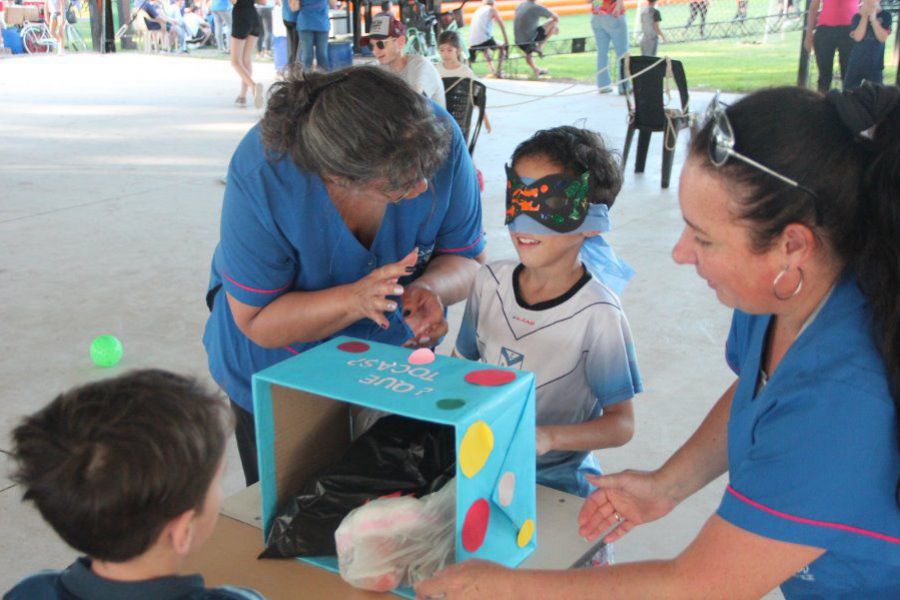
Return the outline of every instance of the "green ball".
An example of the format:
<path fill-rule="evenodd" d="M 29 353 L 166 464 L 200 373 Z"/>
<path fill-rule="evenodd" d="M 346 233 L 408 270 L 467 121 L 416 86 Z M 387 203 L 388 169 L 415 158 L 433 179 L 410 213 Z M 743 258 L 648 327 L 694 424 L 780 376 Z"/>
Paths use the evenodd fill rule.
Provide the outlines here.
<path fill-rule="evenodd" d="M 111 367 L 117 364 L 122 358 L 124 351 L 123 346 L 119 339 L 111 335 L 102 335 L 97 337 L 92 341 L 90 349 L 90 355 L 93 362 L 97 365 L 103 367 Z"/>

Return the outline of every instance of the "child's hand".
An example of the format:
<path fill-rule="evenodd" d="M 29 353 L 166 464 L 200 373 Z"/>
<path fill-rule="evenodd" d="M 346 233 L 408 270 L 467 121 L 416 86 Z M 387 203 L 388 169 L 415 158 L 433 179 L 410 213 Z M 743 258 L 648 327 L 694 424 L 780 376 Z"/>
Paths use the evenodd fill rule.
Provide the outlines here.
<path fill-rule="evenodd" d="M 402 296 L 403 316 L 406 323 L 413 332 L 414 336 L 403 345 L 409 347 L 432 347 L 448 332 L 449 327 L 444 315 L 444 307 L 439 297 L 427 286 L 413 282 L 406 289 Z"/>
<path fill-rule="evenodd" d="M 545 427 L 540 427 L 536 427 L 536 452 L 537 456 L 541 456 L 552 450 L 552 437 Z"/>

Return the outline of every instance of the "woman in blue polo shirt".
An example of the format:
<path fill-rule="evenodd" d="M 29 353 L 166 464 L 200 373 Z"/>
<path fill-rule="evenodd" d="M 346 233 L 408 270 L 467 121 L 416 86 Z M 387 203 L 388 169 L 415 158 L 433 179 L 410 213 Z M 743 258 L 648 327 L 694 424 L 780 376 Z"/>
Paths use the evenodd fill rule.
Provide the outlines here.
<path fill-rule="evenodd" d="M 616 524 L 621 527 L 604 538 L 612 542 L 637 525 L 664 517 L 682 500 L 727 471 L 729 480 L 720 506 L 687 549 L 673 559 L 566 572 L 506 570 L 483 563 L 457 565 L 416 589 L 420 597 L 481 598 L 759 598 L 779 584 L 786 598 L 900 598 L 900 454 L 898 450 L 900 386 L 900 116 L 899 89 L 868 87 L 827 97 L 801 88 L 776 88 L 751 94 L 727 109 L 714 100 L 707 123 L 695 137 L 681 177 L 679 198 L 686 227 L 672 253 L 677 263 L 692 265 L 724 304 L 735 309 L 725 356 L 737 376 L 693 435 L 661 468 L 651 472 L 630 471 L 590 479 L 599 488 L 585 503 L 580 518 L 580 534 L 593 539 Z"/>
<path fill-rule="evenodd" d="M 237 419 L 237 440 L 248 485 L 258 480 L 250 382 L 252 374 L 341 334 L 391 344 L 432 346 L 448 331 L 443 307 L 466 298 L 484 247 L 477 177 L 463 139 L 449 114 L 409 88 L 401 79 L 377 67 L 360 67 L 330 74 L 304 73 L 274 85 L 264 117 L 241 141 L 229 165 L 221 219 L 220 240 L 214 254 L 207 300 L 211 310 L 204 337 L 212 376 L 231 398 Z"/>

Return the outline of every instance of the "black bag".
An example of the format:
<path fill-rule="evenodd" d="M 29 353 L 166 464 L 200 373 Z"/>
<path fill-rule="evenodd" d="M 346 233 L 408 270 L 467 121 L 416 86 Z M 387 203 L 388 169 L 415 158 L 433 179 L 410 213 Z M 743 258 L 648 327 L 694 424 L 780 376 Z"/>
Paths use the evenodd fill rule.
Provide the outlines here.
<path fill-rule="evenodd" d="M 78 17 L 74 7 L 74 5 L 69 5 L 66 11 L 66 19 L 69 24 L 75 25 L 78 21 Z"/>
<path fill-rule="evenodd" d="M 393 494 L 422 496 L 436 491 L 455 476 L 455 433 L 453 427 L 391 415 L 380 419 L 366 432 L 352 443 L 339 462 L 310 478 L 296 496 L 280 508 L 267 538 L 267 546 L 259 558 L 332 555 L 336 554 L 334 532 L 348 513 L 369 500 Z"/>

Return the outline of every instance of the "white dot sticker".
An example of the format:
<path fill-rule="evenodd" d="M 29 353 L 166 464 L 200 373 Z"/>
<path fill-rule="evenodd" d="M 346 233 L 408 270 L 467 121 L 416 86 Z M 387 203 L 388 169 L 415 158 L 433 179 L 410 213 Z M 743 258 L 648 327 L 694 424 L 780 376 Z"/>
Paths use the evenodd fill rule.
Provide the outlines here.
<path fill-rule="evenodd" d="M 508 471 L 501 476 L 498 486 L 498 499 L 501 506 L 509 506 L 513 500 L 516 480 L 514 473 Z"/>

